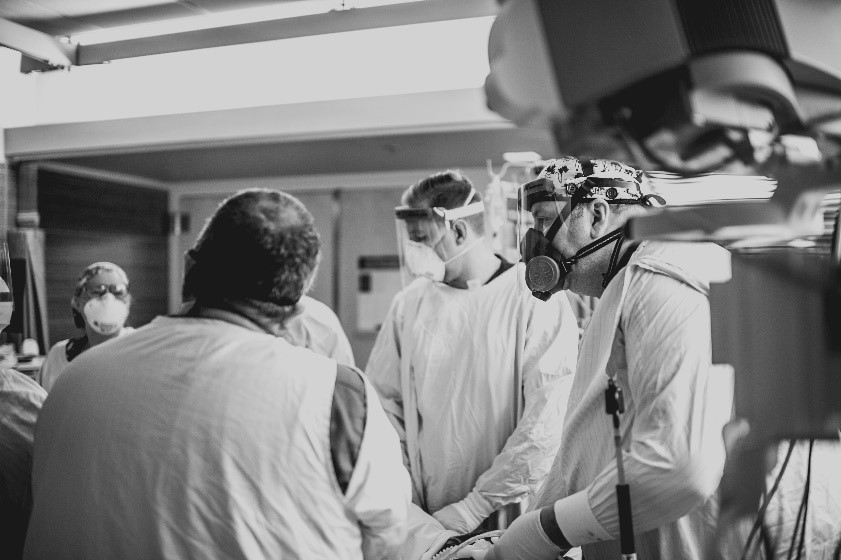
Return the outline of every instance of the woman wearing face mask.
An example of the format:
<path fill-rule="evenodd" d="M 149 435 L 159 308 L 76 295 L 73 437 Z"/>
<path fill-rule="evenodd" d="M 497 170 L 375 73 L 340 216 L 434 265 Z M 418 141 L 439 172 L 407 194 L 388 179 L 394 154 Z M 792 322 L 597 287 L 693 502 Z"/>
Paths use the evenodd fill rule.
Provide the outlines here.
<path fill-rule="evenodd" d="M 97 262 L 86 267 L 78 279 L 73 296 L 70 302 L 75 325 L 84 332 L 79 336 L 58 342 L 50 350 L 40 371 L 40 382 L 44 389 L 49 391 L 59 376 L 71 361 L 87 349 L 100 344 L 112 338 L 131 332 L 133 328 L 124 326 L 129 313 L 131 298 L 128 288 L 129 282 L 126 274 L 118 265 L 108 262 Z"/>

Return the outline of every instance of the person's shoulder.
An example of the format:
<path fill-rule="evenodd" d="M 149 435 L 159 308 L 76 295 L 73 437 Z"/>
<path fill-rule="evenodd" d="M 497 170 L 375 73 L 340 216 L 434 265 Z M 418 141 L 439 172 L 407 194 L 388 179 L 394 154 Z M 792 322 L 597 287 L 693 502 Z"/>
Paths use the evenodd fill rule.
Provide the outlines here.
<path fill-rule="evenodd" d="M 48 356 L 60 352 L 66 352 L 67 343 L 68 344 L 70 339 L 65 339 L 53 344 L 48 352 Z"/>
<path fill-rule="evenodd" d="M 0 393 L 4 394 L 3 404 L 13 404 L 13 400 L 18 399 L 22 399 L 32 401 L 40 404 L 46 397 L 47 393 L 40 385 L 26 375 L 11 368 L 0 368 Z"/>
<path fill-rule="evenodd" d="M 276 367 L 282 369 L 289 367 L 303 371 L 327 371 L 334 368 L 335 360 L 304 345 L 297 344 L 281 337 L 255 339 L 250 342 L 252 348 L 268 352 L 274 357 L 269 362 L 273 365 L 265 367 Z"/>
<path fill-rule="evenodd" d="M 401 316 L 404 309 L 408 302 L 420 303 L 435 287 L 435 282 L 425 277 L 418 277 L 408 284 L 395 294 L 391 304 L 390 312 Z"/>
<path fill-rule="evenodd" d="M 301 312 L 293 318 L 307 319 L 310 318 L 322 323 L 333 323 L 338 322 L 338 317 L 331 307 L 324 303 L 314 298 L 307 296 L 303 296 L 299 301 Z"/>
<path fill-rule="evenodd" d="M 691 243 L 646 241 L 642 243 L 631 258 L 628 267 L 633 275 L 651 273 L 669 277 L 695 290 L 707 294 L 710 283 L 728 281 L 730 276 L 730 253 L 726 249 L 711 243 Z"/>

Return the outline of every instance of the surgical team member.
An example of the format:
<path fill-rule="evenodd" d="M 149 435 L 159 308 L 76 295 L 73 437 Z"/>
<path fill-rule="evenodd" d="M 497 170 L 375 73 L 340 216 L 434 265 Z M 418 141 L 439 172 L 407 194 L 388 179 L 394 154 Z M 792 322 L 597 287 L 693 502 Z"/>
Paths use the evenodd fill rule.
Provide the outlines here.
<path fill-rule="evenodd" d="M 160 317 L 131 334 L 90 350 L 75 359 L 53 388 L 36 428 L 33 476 L 34 505 L 25 551 L 25 558 L 117 558 L 390 559 L 405 538 L 410 489 L 397 438 L 371 386 L 359 372 L 304 348 L 292 346 L 280 336 L 284 323 L 313 279 L 321 245 L 310 214 L 296 198 L 276 190 L 254 189 L 241 192 L 226 200 L 207 223 L 191 253 L 193 263 L 186 273 L 184 291 L 195 295 L 195 302 L 185 315 Z"/>
<path fill-rule="evenodd" d="M 36 420 L 47 394 L 38 384 L 27 376 L 13 369 L 0 368 L 0 558 L 14 560 L 21 558 L 32 504 L 31 488 L 32 450 Z M 0 277 L 0 332 L 7 327 L 11 318 L 13 306 L 9 285 Z M 0 251 L 1 259 L 7 255 L 3 247 Z M 0 266 L 5 264 L 0 260 Z"/>
<path fill-rule="evenodd" d="M 487 560 L 553 559 L 570 547 L 581 546 L 586 560 L 620 559 L 618 512 L 616 495 L 617 469 L 612 420 L 605 412 L 605 392 L 610 377 L 623 390 L 625 412 L 621 416 L 621 454 L 632 503 L 638 558 L 705 558 L 713 545 L 718 507 L 714 495 L 723 471 L 724 453 L 721 431 L 729 418 L 732 402 L 732 385 L 711 366 L 711 331 L 708 292 L 711 279 L 726 279 L 730 255 L 718 246 L 655 242 L 623 243 L 622 228 L 629 217 L 646 214 L 648 207 L 662 205 L 662 199 L 645 192 L 645 174 L 619 162 L 607 160 L 580 160 L 568 157 L 552 161 L 535 180 L 522 186 L 521 208 L 533 215 L 535 226 L 523 239 L 522 250 L 529 270 L 530 288 L 537 296 L 554 298 L 563 289 L 600 298 L 583 338 L 563 432 L 562 446 L 532 511 L 517 519 L 483 558 Z"/>
<path fill-rule="evenodd" d="M 130 311 L 131 300 L 128 277 L 121 267 L 109 262 L 97 262 L 86 267 L 78 278 L 70 304 L 75 326 L 83 331 L 80 336 L 57 342 L 50 350 L 39 372 L 40 383 L 45 390 L 50 391 L 57 378 L 77 356 L 86 350 L 113 338 L 134 331 L 131 327 L 124 326 Z"/>
<path fill-rule="evenodd" d="M 410 522 L 414 551 L 435 550 L 450 536 L 471 532 L 495 511 L 533 495 L 543 480 L 560 443 L 560 429 L 577 351 L 578 334 L 575 318 L 564 294 L 547 302 L 539 301 L 518 289 L 524 266 L 511 264 L 492 252 L 484 237 L 484 204 L 468 178 L 454 170 L 431 175 L 406 190 L 396 211 L 405 265 L 416 278 L 395 297 L 377 339 L 365 371 L 377 388 L 386 411 L 398 431 L 412 479 L 413 502 L 434 519 L 421 512 L 418 526 Z M 423 518 L 441 523 L 424 524 Z"/>

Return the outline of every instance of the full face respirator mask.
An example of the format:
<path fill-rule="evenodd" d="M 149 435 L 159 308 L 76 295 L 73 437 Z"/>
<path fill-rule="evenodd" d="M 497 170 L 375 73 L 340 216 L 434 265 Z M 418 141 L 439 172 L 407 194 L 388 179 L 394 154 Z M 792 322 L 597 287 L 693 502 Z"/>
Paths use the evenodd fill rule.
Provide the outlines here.
<path fill-rule="evenodd" d="M 523 223 L 533 215 L 535 227 L 521 228 L 520 249 L 522 260 L 526 265 L 525 282 L 533 296 L 545 301 L 563 288 L 565 280 L 579 260 L 611 244 L 615 244 L 608 268 L 603 274 L 605 287 L 617 271 L 623 238 L 622 227 L 618 228 L 583 247 L 570 257 L 564 256 L 552 243 L 559 230 L 575 208 L 583 202 L 600 199 L 610 204 L 639 204 L 651 206 L 663 206 L 666 202 L 658 195 L 643 193 L 644 176 L 642 172 L 619 162 L 608 160 L 579 160 L 570 156 L 551 161 L 539 174 L 538 178 L 523 185 L 520 190 L 518 207 Z"/>

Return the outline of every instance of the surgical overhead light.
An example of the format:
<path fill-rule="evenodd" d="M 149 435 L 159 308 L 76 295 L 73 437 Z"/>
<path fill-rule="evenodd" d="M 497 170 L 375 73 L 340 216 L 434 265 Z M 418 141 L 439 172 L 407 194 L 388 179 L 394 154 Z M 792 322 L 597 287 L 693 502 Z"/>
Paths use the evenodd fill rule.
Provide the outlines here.
<path fill-rule="evenodd" d="M 640 3 L 617 0 L 510 0 L 504 3 L 489 36 L 490 73 L 484 84 L 489 108 L 519 125 L 552 129 L 561 153 L 592 140 L 604 153 L 590 153 L 590 157 L 608 157 L 599 139 L 620 137 L 633 159 L 650 161 L 656 168 L 683 174 L 699 174 L 720 170 L 736 163 L 752 166 L 779 154 L 792 164 L 812 164 L 818 156 L 814 148 L 828 136 L 841 143 L 841 36 L 837 32 L 841 3 L 779 0 L 703 2 L 680 0 Z"/>

